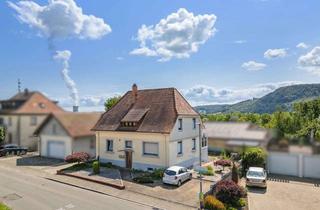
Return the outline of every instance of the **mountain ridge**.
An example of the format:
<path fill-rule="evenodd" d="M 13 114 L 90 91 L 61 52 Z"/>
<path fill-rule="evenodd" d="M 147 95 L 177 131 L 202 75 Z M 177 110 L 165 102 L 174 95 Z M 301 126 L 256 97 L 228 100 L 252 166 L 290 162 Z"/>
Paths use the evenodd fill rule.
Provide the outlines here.
<path fill-rule="evenodd" d="M 271 113 L 275 111 L 279 108 L 286 111 L 291 111 L 293 103 L 300 101 L 309 100 L 320 97 L 320 84 L 316 83 L 317 84 L 299 84 L 281 87 L 266 95 L 260 98 L 255 98 L 243 101 L 233 104 L 206 105 L 196 106 L 195 109 L 201 113 L 205 113 L 209 114 L 214 113 L 228 113 L 232 112 L 255 113 L 263 114 L 261 113 Z"/>

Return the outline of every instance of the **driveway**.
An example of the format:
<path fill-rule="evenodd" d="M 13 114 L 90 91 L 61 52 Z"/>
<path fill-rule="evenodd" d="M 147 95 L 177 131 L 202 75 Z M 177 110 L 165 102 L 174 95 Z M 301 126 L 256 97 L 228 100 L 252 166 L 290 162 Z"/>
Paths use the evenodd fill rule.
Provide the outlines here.
<path fill-rule="evenodd" d="M 150 185 L 146 184 L 145 185 L 127 181 L 123 181 L 126 187 L 126 190 L 136 193 L 144 194 L 159 199 L 172 202 L 174 203 L 178 203 L 190 208 L 195 208 L 199 205 L 198 201 L 199 195 L 199 179 L 193 179 L 184 183 L 179 187 L 163 184 L 159 182 Z M 203 181 L 203 191 L 206 192 L 210 189 L 211 182 L 207 181 Z"/>
<path fill-rule="evenodd" d="M 249 210 L 283 210 L 287 209 L 294 210 L 315 210 L 319 209 L 320 203 L 320 187 L 319 185 L 320 181 L 303 179 L 299 179 L 290 177 L 278 176 L 271 176 L 268 181 L 268 186 L 267 190 L 260 189 L 256 188 L 249 188 L 248 194 L 249 204 Z"/>

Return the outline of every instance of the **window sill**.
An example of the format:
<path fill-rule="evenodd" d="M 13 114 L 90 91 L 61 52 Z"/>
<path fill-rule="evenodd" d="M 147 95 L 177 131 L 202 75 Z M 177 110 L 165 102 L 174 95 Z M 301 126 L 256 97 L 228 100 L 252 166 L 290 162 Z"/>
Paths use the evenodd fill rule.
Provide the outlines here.
<path fill-rule="evenodd" d="M 158 160 L 159 156 L 159 155 L 156 156 L 154 155 L 142 154 L 143 157 L 153 158 L 157 158 Z"/>
<path fill-rule="evenodd" d="M 104 153 L 110 154 L 114 154 L 116 152 L 112 151 L 107 151 Z"/>
<path fill-rule="evenodd" d="M 177 157 L 182 157 L 183 155 L 183 153 L 179 154 L 177 154 Z"/>
<path fill-rule="evenodd" d="M 190 150 L 194 153 L 196 152 L 196 149 L 194 149 Z"/>

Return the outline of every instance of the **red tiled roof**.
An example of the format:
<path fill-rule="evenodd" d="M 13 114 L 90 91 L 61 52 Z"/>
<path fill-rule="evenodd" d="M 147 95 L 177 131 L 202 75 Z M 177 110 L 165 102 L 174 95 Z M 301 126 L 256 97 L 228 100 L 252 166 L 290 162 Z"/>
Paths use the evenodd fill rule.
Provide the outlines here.
<path fill-rule="evenodd" d="M 0 113 L 17 114 L 48 114 L 54 112 L 61 112 L 65 111 L 54 102 L 49 99 L 41 93 L 36 91 L 31 91 L 33 92 L 22 92 L 15 95 L 8 100 L 0 101 L 0 103 L 4 105 L 8 104 L 9 106 L 10 107 L 3 106 L 1 110 L 0 108 Z"/>
<path fill-rule="evenodd" d="M 128 115 L 132 116 L 133 110 L 148 110 L 143 115 L 139 125 L 134 130 L 130 127 L 127 131 L 162 133 L 169 133 L 172 131 L 178 115 L 187 115 L 198 116 L 198 114 L 175 88 L 165 88 L 161 89 L 153 89 L 139 90 L 135 101 L 132 91 L 128 91 L 112 108 L 103 114 L 101 118 L 93 128 L 93 130 L 100 131 L 122 131 L 121 124 L 123 120 L 128 118 Z"/>
<path fill-rule="evenodd" d="M 38 127 L 34 133 L 35 135 L 39 135 L 42 129 L 50 119 L 55 118 L 71 137 L 75 138 L 80 137 L 87 136 L 91 136 L 95 135 L 95 132 L 91 130 L 92 126 L 94 126 L 101 116 L 102 113 L 94 112 L 87 113 L 83 112 L 63 112 L 59 113 L 54 113 L 48 116 L 44 122 Z"/>

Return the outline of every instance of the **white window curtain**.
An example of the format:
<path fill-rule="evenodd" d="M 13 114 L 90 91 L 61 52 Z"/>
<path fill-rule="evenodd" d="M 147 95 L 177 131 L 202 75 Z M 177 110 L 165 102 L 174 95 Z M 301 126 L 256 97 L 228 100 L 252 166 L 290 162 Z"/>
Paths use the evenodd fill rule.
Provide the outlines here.
<path fill-rule="evenodd" d="M 159 145 L 158 143 L 148 142 L 144 142 L 143 145 L 143 151 L 144 155 L 149 155 L 158 156 L 159 154 Z"/>

